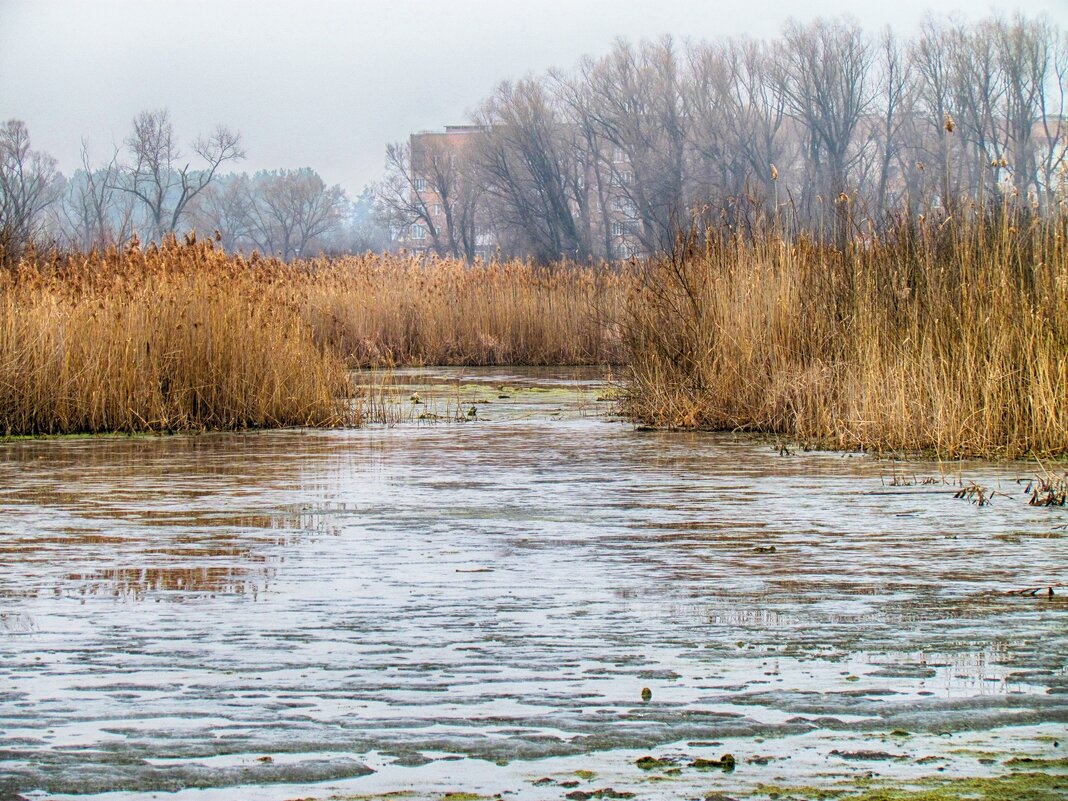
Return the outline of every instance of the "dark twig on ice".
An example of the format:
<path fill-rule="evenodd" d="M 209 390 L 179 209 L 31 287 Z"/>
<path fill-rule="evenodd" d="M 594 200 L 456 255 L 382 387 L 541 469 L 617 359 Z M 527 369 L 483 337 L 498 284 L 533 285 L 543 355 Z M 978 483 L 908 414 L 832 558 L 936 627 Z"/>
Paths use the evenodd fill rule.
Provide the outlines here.
<path fill-rule="evenodd" d="M 1051 597 L 1055 596 L 1055 588 L 1061 588 L 1068 587 L 1068 583 L 1061 582 L 1046 585 L 1042 585 L 1035 587 L 1030 587 L 1008 591 L 1008 595 L 1026 596 L 1035 597 L 1043 594 Z"/>

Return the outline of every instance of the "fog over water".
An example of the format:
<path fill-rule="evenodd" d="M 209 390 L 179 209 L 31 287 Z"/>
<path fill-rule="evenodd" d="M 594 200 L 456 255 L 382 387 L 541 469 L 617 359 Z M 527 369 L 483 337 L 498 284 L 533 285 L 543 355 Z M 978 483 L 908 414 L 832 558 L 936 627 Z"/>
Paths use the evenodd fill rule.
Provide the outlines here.
<path fill-rule="evenodd" d="M 104 158 L 124 138 L 137 111 L 167 106 L 184 142 L 222 121 L 242 132 L 249 157 L 238 169 L 313 166 L 328 183 L 340 182 L 353 194 L 382 173 L 384 146 L 415 131 L 463 121 L 498 81 L 557 66 L 570 67 L 581 55 L 605 53 L 617 35 L 635 39 L 669 33 L 681 39 L 727 35 L 776 36 L 787 19 L 851 14 L 872 32 L 890 23 L 907 34 L 929 12 L 975 20 L 993 11 L 1044 14 L 1059 25 L 1068 26 L 1068 1 L 1026 0 L 1010 4 L 963 3 L 959 0 L 903 0 L 890 4 L 857 3 L 846 0 L 757 0 L 741 5 L 713 0 L 700 3 L 666 0 L 653 4 L 631 0 L 555 1 L 521 4 L 461 0 L 449 3 L 373 0 L 362 2 L 141 2 L 110 0 L 90 3 L 67 0 L 0 0 L 0 119 L 21 118 L 27 123 L 35 146 L 55 155 L 66 174 L 78 168 L 82 137 L 87 138 L 94 162 Z"/>

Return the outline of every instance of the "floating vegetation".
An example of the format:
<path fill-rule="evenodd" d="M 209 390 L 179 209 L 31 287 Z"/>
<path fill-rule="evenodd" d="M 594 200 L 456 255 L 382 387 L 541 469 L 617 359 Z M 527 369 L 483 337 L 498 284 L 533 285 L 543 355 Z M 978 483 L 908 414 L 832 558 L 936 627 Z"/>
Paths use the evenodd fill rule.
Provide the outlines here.
<path fill-rule="evenodd" d="M 1036 597 L 1041 595 L 1052 597 L 1056 595 L 1055 588 L 1063 588 L 1068 587 L 1068 584 L 1061 582 L 1048 584 L 1007 591 L 1007 594 L 1012 595 Z"/>
<path fill-rule="evenodd" d="M 937 478 L 933 476 L 926 476 L 921 479 L 914 474 L 911 476 L 895 473 L 891 478 L 888 484 L 891 487 L 896 487 L 929 486 L 940 484 L 945 482 L 944 478 Z"/>
<path fill-rule="evenodd" d="M 690 767 L 697 769 L 718 769 L 727 772 L 731 772 L 735 770 L 736 764 L 736 759 L 732 754 L 728 753 L 717 759 L 713 759 L 697 758 L 690 762 Z"/>
<path fill-rule="evenodd" d="M 994 491 L 975 482 L 975 481 L 971 481 L 963 486 L 955 493 L 953 497 L 959 499 L 966 499 L 980 507 L 990 505 L 995 494 Z"/>
<path fill-rule="evenodd" d="M 635 761 L 636 766 L 643 771 L 647 771 L 662 770 L 672 768 L 676 764 L 674 760 L 661 759 L 651 756 L 644 756 Z"/>
<path fill-rule="evenodd" d="M 1024 491 L 1029 497 L 1028 505 L 1044 507 L 1057 506 L 1064 507 L 1068 502 L 1068 474 L 1058 476 L 1047 475 L 1030 480 Z"/>
<path fill-rule="evenodd" d="M 630 799 L 636 797 L 635 793 L 627 791 L 617 791 L 611 787 L 607 787 L 591 791 L 576 790 L 568 793 L 564 797 L 570 801 L 588 801 L 591 799 Z"/>

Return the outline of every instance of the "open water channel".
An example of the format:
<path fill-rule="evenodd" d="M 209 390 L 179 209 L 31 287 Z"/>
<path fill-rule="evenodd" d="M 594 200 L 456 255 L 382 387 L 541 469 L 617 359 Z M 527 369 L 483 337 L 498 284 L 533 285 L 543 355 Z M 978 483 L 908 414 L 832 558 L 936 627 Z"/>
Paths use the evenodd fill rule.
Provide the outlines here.
<path fill-rule="evenodd" d="M 1027 506 L 1023 483 L 1036 465 L 907 463 L 831 453 L 783 453 L 767 438 L 641 431 L 614 418 L 595 370 L 402 370 L 394 378 L 406 421 L 356 430 L 37 440 L 0 443 L 0 798 L 292 799 L 361 797 L 566 799 L 784 798 L 860 781 L 907 783 L 1030 772 L 1068 778 L 1068 595 L 1018 596 L 1008 590 L 1065 580 L 1065 510 Z M 990 506 L 953 498 L 958 482 L 975 480 L 996 493 Z M 465 422 L 429 422 L 418 415 L 457 416 Z"/>

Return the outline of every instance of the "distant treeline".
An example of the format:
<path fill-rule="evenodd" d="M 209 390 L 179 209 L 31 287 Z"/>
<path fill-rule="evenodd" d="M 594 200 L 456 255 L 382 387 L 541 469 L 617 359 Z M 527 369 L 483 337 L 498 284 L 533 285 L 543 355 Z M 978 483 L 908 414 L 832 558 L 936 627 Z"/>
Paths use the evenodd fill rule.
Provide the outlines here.
<path fill-rule="evenodd" d="M 368 190 L 353 202 L 339 185 L 330 186 L 311 168 L 223 174 L 222 168 L 245 158 L 240 135 L 224 126 L 183 146 L 165 109 L 144 111 L 134 119 L 130 134 L 105 162 L 93 164 L 83 143 L 82 167 L 69 177 L 59 173 L 54 157 L 32 148 L 26 124 L 13 118 L 0 126 L 0 263 L 15 261 L 29 243 L 83 251 L 98 247 L 121 246 L 136 236 L 142 241 L 162 241 L 166 236 L 195 230 L 210 234 L 215 232 L 228 251 L 256 251 L 288 260 L 303 254 L 354 252 L 384 249 L 389 246 L 373 215 L 373 198 Z"/>
<path fill-rule="evenodd" d="M 986 209 L 1012 196 L 1042 212 L 1062 199 L 1065 186 L 1068 37 L 1049 21 L 1018 16 L 966 24 L 928 19 L 916 36 L 905 41 L 889 31 L 874 35 L 847 19 L 788 24 L 777 40 L 723 39 L 678 45 L 669 38 L 635 44 L 620 39 L 604 58 L 585 58 L 574 68 L 500 84 L 471 120 L 481 128 L 466 147 L 436 147 L 413 155 L 411 145 L 392 145 L 388 151 L 389 174 L 378 189 L 380 201 L 395 231 L 414 226 L 438 253 L 470 258 L 472 243 L 489 237 L 507 254 L 530 255 L 541 260 L 614 258 L 665 250 L 695 208 L 710 210 L 730 226 L 751 226 L 767 220 L 835 242 L 889 224 L 901 214 L 948 217 L 965 204 Z"/>
<path fill-rule="evenodd" d="M 666 250 L 697 208 L 743 230 L 772 223 L 787 234 L 800 231 L 840 245 L 852 237 L 884 228 L 900 217 L 941 219 L 969 208 L 989 209 L 1009 199 L 1042 215 L 1065 197 L 1067 156 L 1068 37 L 1047 19 L 994 17 L 974 24 L 929 19 L 911 39 L 866 32 L 848 18 L 789 24 L 777 40 L 725 39 L 677 44 L 668 38 L 636 44 L 619 39 L 605 57 L 582 59 L 573 69 L 501 83 L 476 111 L 464 147 L 426 146 L 413 159 L 412 144 L 391 145 L 384 179 L 354 202 L 311 169 L 266 171 L 254 175 L 223 173 L 244 156 L 240 135 L 223 126 L 183 146 L 165 110 L 142 112 L 110 159 L 94 164 L 83 150 L 83 168 L 65 178 L 51 156 L 31 148 L 27 127 L 16 119 L 0 125 L 0 246 L 10 261 L 32 240 L 74 249 L 125 243 L 135 232 L 143 242 L 190 230 L 218 234 L 225 248 L 280 257 L 396 248 L 417 239 L 429 252 L 472 260 L 476 252 L 531 257 L 539 261 L 616 259 Z"/>

